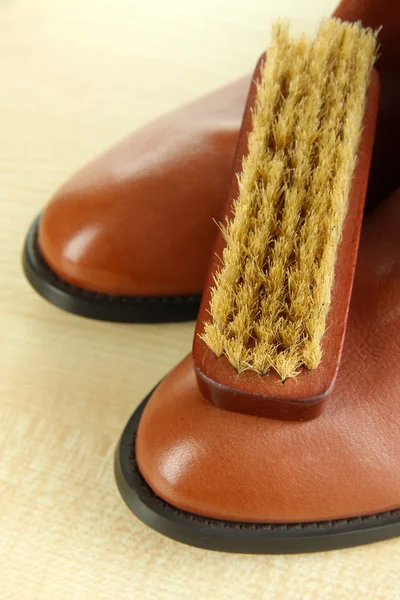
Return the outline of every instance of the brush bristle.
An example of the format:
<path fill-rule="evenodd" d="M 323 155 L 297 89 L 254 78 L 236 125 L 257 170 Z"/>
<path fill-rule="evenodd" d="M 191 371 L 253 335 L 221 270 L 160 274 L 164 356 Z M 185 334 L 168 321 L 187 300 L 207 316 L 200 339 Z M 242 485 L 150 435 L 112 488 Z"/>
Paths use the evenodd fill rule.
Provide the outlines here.
<path fill-rule="evenodd" d="M 232 218 L 222 226 L 226 244 L 211 296 L 210 311 L 211 320 L 206 323 L 202 339 L 218 357 L 224 355 L 238 372 L 250 369 L 264 376 L 272 367 L 283 380 L 297 375 L 302 366 L 313 370 L 321 362 L 321 346 L 334 278 L 335 261 L 346 211 L 361 129 L 369 78 L 376 52 L 376 34 L 357 23 L 343 23 L 334 18 L 323 22 L 315 39 L 305 37 L 290 39 L 288 25 L 274 25 L 272 43 L 261 71 L 252 118 L 252 129 L 248 138 L 248 154 L 243 160 L 239 181 L 239 194 L 233 205 Z"/>

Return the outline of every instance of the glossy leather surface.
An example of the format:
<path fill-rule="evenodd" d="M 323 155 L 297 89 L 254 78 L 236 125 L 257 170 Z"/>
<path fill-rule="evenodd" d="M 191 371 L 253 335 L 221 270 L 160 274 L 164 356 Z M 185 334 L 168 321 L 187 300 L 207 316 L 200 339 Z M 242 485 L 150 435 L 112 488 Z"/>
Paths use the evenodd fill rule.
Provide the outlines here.
<path fill-rule="evenodd" d="M 159 119 L 126 139 L 82 169 L 59 190 L 44 210 L 39 229 L 39 245 L 46 262 L 64 280 L 79 287 L 103 293 L 127 295 L 164 296 L 199 293 L 202 289 L 210 255 L 217 229 L 213 219 L 218 219 L 226 196 L 237 138 L 249 85 L 249 76 Z"/>
<path fill-rule="evenodd" d="M 193 513 L 220 519 L 256 522 L 296 522 L 343 518 L 385 511 L 400 507 L 400 249 L 399 239 L 400 213 L 400 190 L 391 200 L 377 209 L 377 213 L 369 217 L 363 232 L 354 292 L 342 361 L 336 384 L 322 417 L 306 422 L 274 420 L 227 411 L 216 407 L 203 397 L 198 389 L 191 355 L 160 384 L 145 409 L 138 430 L 136 454 L 141 473 L 154 491 L 170 504 Z"/>
<path fill-rule="evenodd" d="M 381 187 L 372 187 L 372 204 L 380 204 L 369 213 L 364 222 L 343 354 L 336 384 L 323 414 L 313 421 L 295 422 L 268 419 L 226 411 L 216 407 L 202 396 L 197 386 L 192 357 L 187 357 L 161 384 L 150 399 L 140 422 L 136 444 L 136 456 L 142 474 L 155 492 L 174 506 L 197 514 L 221 519 L 254 522 L 310 522 L 372 514 L 400 508 L 400 241 L 400 190 L 397 186 L 400 167 L 400 157 L 396 150 L 398 138 L 388 134 L 384 118 L 380 118 L 379 140 L 374 159 L 379 166 L 382 155 L 393 152 L 391 165 L 384 165 Z M 382 44 L 379 70 L 385 93 L 380 109 L 385 115 L 386 108 L 392 106 L 391 82 L 395 82 L 392 98 L 397 99 L 399 74 L 400 20 L 397 2 L 343 2 L 338 13 L 350 19 L 362 18 L 365 25 L 369 24 L 366 15 L 373 15 L 372 25 L 388 24 Z M 400 114 L 400 103 L 392 112 L 393 131 L 397 131 Z M 387 200 L 381 201 L 382 189 L 392 192 Z"/>

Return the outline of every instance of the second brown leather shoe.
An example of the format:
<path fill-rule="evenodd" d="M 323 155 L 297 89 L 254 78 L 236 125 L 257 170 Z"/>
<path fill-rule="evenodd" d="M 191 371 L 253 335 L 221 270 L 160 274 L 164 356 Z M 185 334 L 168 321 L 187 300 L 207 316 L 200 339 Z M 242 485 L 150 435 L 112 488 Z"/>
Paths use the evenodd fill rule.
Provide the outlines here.
<path fill-rule="evenodd" d="M 177 321 L 196 318 L 211 250 L 217 230 L 214 219 L 218 219 L 225 199 L 237 138 L 250 78 L 244 78 L 160 119 L 120 143 L 82 169 L 59 190 L 33 224 L 26 239 L 23 258 L 24 271 L 32 286 L 46 299 L 65 310 L 84 316 L 98 319 L 131 322 Z"/>

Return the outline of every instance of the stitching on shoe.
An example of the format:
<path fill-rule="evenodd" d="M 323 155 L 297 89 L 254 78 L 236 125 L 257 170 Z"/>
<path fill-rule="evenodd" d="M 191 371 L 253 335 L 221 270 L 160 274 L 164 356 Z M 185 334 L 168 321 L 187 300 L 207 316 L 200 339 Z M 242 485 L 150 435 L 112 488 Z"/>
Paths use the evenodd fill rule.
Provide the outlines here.
<path fill-rule="evenodd" d="M 36 223 L 33 235 L 33 239 L 32 248 L 36 259 L 40 265 L 46 272 L 50 279 L 61 289 L 70 293 L 95 301 L 119 302 L 125 304 L 162 304 L 166 305 L 181 304 L 198 304 L 201 298 L 200 294 L 169 296 L 142 296 L 109 294 L 92 291 L 84 289 L 69 283 L 64 280 L 57 275 L 46 262 L 41 253 L 38 242 L 38 223 Z"/>
<path fill-rule="evenodd" d="M 135 456 L 135 446 L 137 427 L 136 425 L 133 440 L 130 445 L 130 450 L 129 461 L 132 468 L 132 473 L 142 490 L 155 501 L 163 507 L 166 512 L 171 512 L 181 517 L 189 520 L 200 525 L 208 524 L 211 527 L 221 527 L 227 529 L 254 530 L 259 531 L 263 530 L 274 531 L 284 530 L 288 531 L 302 529 L 310 529 L 337 528 L 343 524 L 352 525 L 374 521 L 384 520 L 390 517 L 400 517 L 400 508 L 385 512 L 342 519 L 299 523 L 254 523 L 227 521 L 216 519 L 212 519 L 184 511 L 168 503 L 155 494 L 143 478 L 138 467 Z"/>

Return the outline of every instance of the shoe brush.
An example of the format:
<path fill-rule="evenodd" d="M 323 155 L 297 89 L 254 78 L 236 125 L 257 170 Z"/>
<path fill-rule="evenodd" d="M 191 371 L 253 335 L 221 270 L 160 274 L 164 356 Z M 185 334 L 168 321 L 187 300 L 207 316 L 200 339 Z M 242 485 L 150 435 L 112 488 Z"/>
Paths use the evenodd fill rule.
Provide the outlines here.
<path fill-rule="evenodd" d="M 357 24 L 329 18 L 322 23 L 315 37 L 291 38 L 287 24 L 275 24 L 271 46 L 258 62 L 251 85 L 238 142 L 231 183 L 198 318 L 194 346 L 195 369 L 200 389 L 218 407 L 261 416 L 300 420 L 312 418 L 318 415 L 333 386 L 340 362 L 356 262 L 374 136 L 379 90 L 377 73 L 373 69 L 377 44 L 376 33 Z"/>

